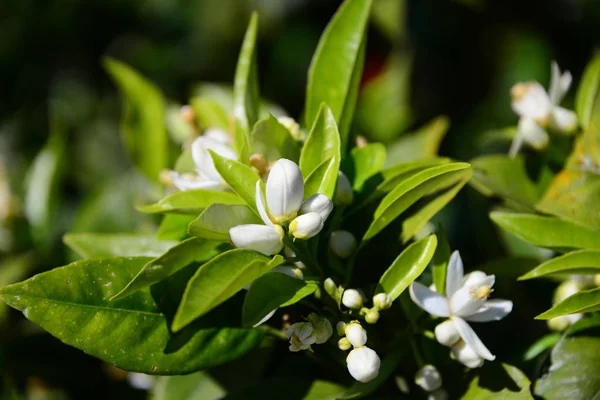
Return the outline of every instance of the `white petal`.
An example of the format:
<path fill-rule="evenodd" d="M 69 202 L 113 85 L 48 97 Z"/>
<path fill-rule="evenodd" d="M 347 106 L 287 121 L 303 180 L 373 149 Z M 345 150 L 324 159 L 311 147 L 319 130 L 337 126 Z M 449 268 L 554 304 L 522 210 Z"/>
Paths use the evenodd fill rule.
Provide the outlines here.
<path fill-rule="evenodd" d="M 228 133 L 223 130 L 216 128 L 210 128 L 203 132 L 203 137 L 205 137 L 216 140 L 217 141 L 224 144 L 228 144 L 229 143 L 231 139 Z"/>
<path fill-rule="evenodd" d="M 449 311 L 448 302 L 446 298 L 439 294 L 430 290 L 429 288 L 418 282 L 413 282 L 410 287 L 410 295 L 412 300 L 420 307 L 433 316 L 443 317 L 447 317 L 450 315 Z"/>
<path fill-rule="evenodd" d="M 448 264 L 447 270 L 446 283 L 446 297 L 449 299 L 461 286 L 463 282 L 463 273 L 464 275 L 463 263 L 458 250 L 455 250 L 452 254 Z"/>
<path fill-rule="evenodd" d="M 183 191 L 196 189 L 219 190 L 223 190 L 227 188 L 227 185 L 221 181 L 217 181 L 207 180 L 195 174 L 180 174 L 174 171 L 169 171 L 169 176 L 173 184 L 178 190 Z"/>
<path fill-rule="evenodd" d="M 461 337 L 467 345 L 471 347 L 477 354 L 483 358 L 488 360 L 493 361 L 495 358 L 479 338 L 474 331 L 466 321 L 459 317 L 453 316 L 452 318 L 459 333 Z"/>
<path fill-rule="evenodd" d="M 551 114 L 550 123 L 553 129 L 565 133 L 571 133 L 577 128 L 578 120 L 577 116 L 575 112 L 561 107 L 554 107 Z"/>
<path fill-rule="evenodd" d="M 259 179 L 256 183 L 255 192 L 255 199 L 257 207 L 259 214 L 265 225 L 270 226 L 274 226 L 273 222 L 269 218 L 265 205 L 265 201 L 263 192 L 261 186 L 261 182 Z"/>
<path fill-rule="evenodd" d="M 494 300 L 489 300 L 478 310 L 474 313 L 464 318 L 468 321 L 475 322 L 485 322 L 503 319 L 506 316 L 512 311 L 513 305 L 512 301 L 499 299 L 492 299 Z"/>
<path fill-rule="evenodd" d="M 304 214 L 297 217 L 290 223 L 289 228 L 289 232 L 295 237 L 299 239 L 308 239 L 313 237 L 317 235 L 322 229 L 324 225 L 322 220 L 319 214 L 314 212 L 309 212 L 311 213 Z"/>
<path fill-rule="evenodd" d="M 519 83 L 514 86 L 511 91 L 513 99 L 512 104 L 511 103 L 513 111 L 522 117 L 528 117 L 537 120 L 542 120 L 546 118 L 550 112 L 552 107 L 552 104 L 546 91 L 540 83 L 533 81 L 531 82 Z"/>
<path fill-rule="evenodd" d="M 572 76 L 569 71 L 565 71 L 562 75 L 558 65 L 554 60 L 551 66 L 551 78 L 549 90 L 549 93 L 552 104 L 557 105 L 561 102 L 565 95 L 568 91 L 572 82 Z"/>
<path fill-rule="evenodd" d="M 468 345 L 461 339 L 459 342 L 452 346 L 451 353 L 451 358 L 453 358 L 460 362 L 464 365 L 470 368 L 477 368 L 482 366 L 485 360 L 477 354 L 473 348 Z"/>
<path fill-rule="evenodd" d="M 456 315 L 461 317 L 471 315 L 486 303 L 487 297 L 479 297 L 475 296 L 475 288 L 471 287 L 463 286 L 453 295 L 449 302 L 450 304 L 450 309 L 453 315 Z"/>
<path fill-rule="evenodd" d="M 466 286 L 470 286 L 474 285 L 478 287 L 482 285 L 483 284 L 487 284 L 488 280 L 488 275 L 483 272 L 484 271 L 480 271 L 476 270 L 478 271 L 473 271 L 464 276 L 463 285 Z M 495 281 L 495 277 L 493 281 L 494 283 Z"/>
<path fill-rule="evenodd" d="M 268 321 L 275 313 L 277 310 L 278 309 L 274 309 L 266 315 L 258 322 L 254 325 L 253 326 L 253 327 L 257 327 Z"/>
<path fill-rule="evenodd" d="M 333 208 L 333 204 L 329 198 L 325 194 L 318 193 L 311 196 L 304 201 L 303 202 L 300 209 L 300 214 L 305 214 L 309 212 L 315 212 L 319 214 L 324 221 L 327 219 Z"/>
<path fill-rule="evenodd" d="M 301 206 L 304 194 L 304 186 L 302 174 L 297 164 L 287 159 L 280 159 L 272 167 L 267 180 L 266 191 L 267 206 L 271 216 L 278 222 L 286 221 L 295 217 Z"/>
<path fill-rule="evenodd" d="M 236 247 L 241 248 L 246 248 L 251 249 L 266 255 L 272 255 L 279 252 L 283 247 L 283 229 L 279 226 L 272 227 L 263 225 L 254 224 L 238 225 L 230 229 L 229 232 L 231 240 Z"/>
<path fill-rule="evenodd" d="M 222 157 L 230 159 L 237 160 L 237 154 L 228 146 L 212 138 L 202 136 L 195 139 L 191 146 L 192 156 L 197 170 L 199 174 L 211 180 L 222 182 L 222 178 L 214 166 L 212 158 L 207 150 L 211 150 Z"/>
<path fill-rule="evenodd" d="M 523 141 L 532 147 L 538 150 L 544 149 L 548 145 L 549 139 L 548 133 L 533 119 L 531 118 L 522 117 L 519 121 L 518 126 L 518 131 L 517 135 L 520 135 Z"/>

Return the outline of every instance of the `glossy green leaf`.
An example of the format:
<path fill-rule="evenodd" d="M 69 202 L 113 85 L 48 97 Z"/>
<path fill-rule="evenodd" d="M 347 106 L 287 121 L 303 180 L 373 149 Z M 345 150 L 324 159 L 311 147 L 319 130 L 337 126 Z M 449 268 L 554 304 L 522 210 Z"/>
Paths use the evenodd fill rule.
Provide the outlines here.
<path fill-rule="evenodd" d="M 156 233 L 156 238 L 159 240 L 181 240 L 187 236 L 188 226 L 196 217 L 194 215 L 178 214 L 165 214 Z"/>
<path fill-rule="evenodd" d="M 6 286 L 17 282 L 30 276 L 35 267 L 35 259 L 32 253 L 22 255 L 5 257 L 0 262 L 0 287 Z M 9 307 L 5 303 L 0 303 L 0 324 L 3 324 L 8 316 Z"/>
<path fill-rule="evenodd" d="M 286 127 L 279 123 L 277 119 L 271 115 L 259 121 L 255 124 L 251 134 L 251 141 L 253 152 L 262 154 L 268 162 L 274 162 L 281 158 L 289 159 L 297 163 L 300 155 L 300 148 L 298 143 L 293 137 L 290 132 Z"/>
<path fill-rule="evenodd" d="M 530 390 L 531 383 L 525 374 L 516 367 L 506 364 L 500 365 L 493 363 L 477 369 L 477 374 L 471 382 L 466 393 L 461 398 L 461 400 L 492 400 L 496 399 L 515 400 L 533 400 Z M 493 381 L 493 385 L 489 384 Z"/>
<path fill-rule="evenodd" d="M 393 143 L 388 146 L 388 163 L 391 165 L 396 163 L 405 162 L 434 157 L 438 154 L 439 147 L 449 127 L 449 119 L 443 115 L 434 119 L 414 133 L 408 133 L 403 135 Z"/>
<path fill-rule="evenodd" d="M 514 234 L 520 238 L 537 246 L 559 250 L 583 248 L 584 249 L 600 249 L 600 231 L 572 222 L 555 218 L 530 214 L 525 214 L 502 212 L 492 212 L 489 217 L 501 227 Z"/>
<path fill-rule="evenodd" d="M 390 297 L 392 301 L 399 297 L 406 288 L 421 275 L 433 257 L 437 246 L 437 239 L 435 235 L 431 235 L 408 246 L 393 262 L 380 279 L 377 291 L 386 293 Z"/>
<path fill-rule="evenodd" d="M 229 229 L 236 226 L 246 224 L 262 224 L 261 219 L 247 206 L 237 205 L 212 204 L 196 219 L 190 223 L 188 231 L 190 235 L 205 239 L 229 241 Z"/>
<path fill-rule="evenodd" d="M 584 400 L 597 399 L 600 392 L 600 348 L 600 338 L 591 332 L 587 334 L 581 334 L 577 336 L 565 336 L 553 349 L 550 356 L 551 363 L 546 373 L 540 376 L 535 385 L 534 394 L 546 400 Z"/>
<path fill-rule="evenodd" d="M 287 275 L 282 273 L 273 272 L 260 277 L 253 282 L 249 289 L 244 302 L 242 313 L 242 326 L 251 327 L 262 321 L 263 318 L 272 311 L 280 307 L 288 306 L 296 303 L 305 297 L 315 292 L 318 286 L 314 281 L 307 282 Z"/>
<path fill-rule="evenodd" d="M 329 182 L 322 193 L 333 199 L 341 157 L 340 142 L 340 137 L 335 119 L 331 111 L 327 105 L 322 105 L 315 119 L 308 137 L 301 152 L 299 166 L 305 179 L 306 179 L 318 168 L 326 161 L 331 159 L 333 161 L 326 170 L 322 180 L 324 182 Z M 316 192 L 311 193 L 305 189 L 305 199 Z"/>
<path fill-rule="evenodd" d="M 368 240 L 377 234 L 409 207 L 423 197 L 453 185 L 463 180 L 467 175 L 471 174 L 470 165 L 466 163 L 452 163 L 428 168 L 413 175 L 404 180 L 393 190 L 384 197 L 375 212 L 373 221 L 364 236 L 362 240 Z"/>
<path fill-rule="evenodd" d="M 206 97 L 193 97 L 190 102 L 196 116 L 196 118 L 201 127 L 206 128 L 217 128 L 225 131 L 229 131 L 230 125 L 230 116 L 228 110 L 224 108 L 220 102 L 212 98 Z"/>
<path fill-rule="evenodd" d="M 519 277 L 519 280 L 524 280 L 549 276 L 571 274 L 600 274 L 600 250 L 581 250 L 579 251 L 574 251 L 547 261 L 525 274 Z"/>
<path fill-rule="evenodd" d="M 250 167 L 237 161 L 224 158 L 209 150 L 213 160 L 215 168 L 236 194 L 249 206 L 256 211 L 255 193 L 256 189 L 256 183 L 260 178 Z M 242 203 L 228 203 L 220 201 L 214 201 L 211 203 L 236 204 L 244 204 Z"/>
<path fill-rule="evenodd" d="M 344 387 L 332 382 L 321 380 L 315 380 L 302 400 L 335 400 L 339 398 L 347 389 Z"/>
<path fill-rule="evenodd" d="M 447 270 L 447 268 L 451 254 L 451 249 L 446 235 L 442 227 L 440 225 L 436 233 L 436 237 L 438 241 L 432 260 L 432 270 L 433 280 L 437 293 L 445 293 Z"/>
<path fill-rule="evenodd" d="M 546 320 L 564 315 L 596 311 L 600 310 L 600 288 L 593 288 L 595 289 L 586 290 L 578 292 L 568 297 L 561 302 L 555 305 L 549 310 L 537 316 L 536 319 Z"/>
<path fill-rule="evenodd" d="M 202 189 L 191 190 L 178 192 L 168 195 L 155 204 L 145 205 L 136 207 L 141 211 L 147 213 L 172 213 L 197 215 L 212 204 L 216 203 L 229 204 L 244 204 L 244 199 L 236 194 L 224 191 L 218 191 Z"/>
<path fill-rule="evenodd" d="M 358 87 L 364 61 L 365 34 L 369 18 L 372 0 L 346 0 L 338 10 L 326 28 L 320 40 L 310 65 L 308 77 L 305 111 L 305 124 L 310 127 L 316 121 L 322 101 L 328 104 L 340 129 L 341 147 L 343 154 L 347 146 L 350 124 L 354 111 Z"/>
<path fill-rule="evenodd" d="M 141 235 L 125 233 L 116 234 L 96 233 L 68 233 L 63 236 L 63 242 L 83 258 L 99 258 L 141 256 L 158 257 L 170 248 L 176 245 L 177 241 L 161 241 L 150 235 Z"/>
<path fill-rule="evenodd" d="M 121 132 L 123 140 L 133 162 L 151 181 L 158 181 L 161 170 L 168 167 L 168 138 L 166 128 L 166 105 L 162 94 L 158 88 L 131 68 L 123 63 L 107 57 L 104 61 L 105 67 L 119 88 L 124 98 L 124 108 L 121 126 Z"/>
<path fill-rule="evenodd" d="M 262 331 L 237 328 L 209 327 L 199 326 L 185 333 L 185 337 L 170 334 L 166 316 L 156 304 L 149 290 L 144 289 L 127 298 L 113 302 L 108 300 L 136 274 L 151 259 L 146 257 L 131 257 L 96 260 L 84 260 L 40 274 L 26 281 L 0 289 L 0 298 L 9 305 L 23 312 L 26 317 L 65 343 L 125 370 L 161 375 L 184 374 L 227 362 L 242 355 L 259 344 L 263 336 Z"/>
<path fill-rule="evenodd" d="M 245 131 L 249 131 L 258 119 L 260 102 L 257 65 L 256 60 L 256 42 L 258 27 L 258 13 L 253 13 L 249 22 L 239 56 L 235 74 L 233 98 L 234 98 L 234 110 L 235 116 Z"/>
<path fill-rule="evenodd" d="M 205 371 L 200 371 L 192 374 L 180 376 L 166 376 L 158 377 L 154 386 L 152 400 L 218 400 L 227 394 L 226 390 L 214 379 Z"/>
<path fill-rule="evenodd" d="M 531 345 L 527 350 L 523 356 L 523 360 L 526 361 L 532 360 L 547 350 L 551 348 L 561 339 L 562 335 L 559 333 L 551 333 L 543 336 Z"/>
<path fill-rule="evenodd" d="M 123 298 L 163 280 L 177 272 L 193 262 L 201 262 L 206 261 L 218 254 L 218 247 L 220 243 L 215 241 L 207 241 L 196 238 L 190 238 L 169 249 L 167 252 L 147 263 L 126 286 L 110 300 L 115 300 Z"/>
<path fill-rule="evenodd" d="M 595 110 L 598 104 L 597 99 L 600 94 L 600 55 L 596 54 L 586 67 L 578 88 L 575 101 L 575 109 L 581 126 L 586 129 L 591 119 L 592 113 L 600 111 L 600 110 Z"/>
<path fill-rule="evenodd" d="M 234 295 L 256 279 L 281 263 L 283 257 L 275 256 L 273 260 L 255 251 L 244 249 L 234 249 L 221 254 L 202 266 L 198 270 L 188 283 L 181 303 L 174 318 L 172 329 L 177 332 L 196 319 L 200 317 Z"/>
<path fill-rule="evenodd" d="M 334 197 L 328 193 L 334 193 L 337 182 L 338 174 L 334 172 L 339 162 L 336 158 L 331 158 L 324 161 L 305 179 L 304 196 L 306 198 L 313 194 L 318 193 L 326 194 L 330 198 Z"/>
<path fill-rule="evenodd" d="M 387 156 L 385 146 L 379 143 L 372 143 L 362 147 L 356 147 L 351 150 L 350 155 L 343 164 L 342 169 L 351 182 L 353 190 L 360 192 L 368 179 L 380 172 L 385 164 Z"/>

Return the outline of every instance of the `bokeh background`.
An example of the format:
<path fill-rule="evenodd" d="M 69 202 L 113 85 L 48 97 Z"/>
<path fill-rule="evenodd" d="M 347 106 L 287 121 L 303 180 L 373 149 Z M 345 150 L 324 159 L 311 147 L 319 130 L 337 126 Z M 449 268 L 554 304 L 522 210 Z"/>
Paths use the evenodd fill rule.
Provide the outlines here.
<path fill-rule="evenodd" d="M 60 239 L 66 231 L 152 232 L 158 221 L 135 211 L 133 205 L 154 190 L 132 168 L 119 137 L 120 96 L 101 63 L 106 55 L 127 63 L 157 84 L 171 102 L 185 105 L 197 85 L 205 82 L 232 83 L 237 56 L 251 10 L 260 13 L 259 54 L 259 78 L 262 95 L 285 109 L 292 116 L 301 118 L 307 69 L 321 32 L 341 2 L 332 0 L 2 0 L 0 8 L 0 282 L 2 286 L 73 260 Z M 444 114 L 451 123 L 440 147 L 440 154 L 466 161 L 481 153 L 507 150 L 508 142 L 488 143 L 486 132 L 516 125 L 517 118 L 510 109 L 509 88 L 517 81 L 534 79 L 548 84 L 551 59 L 574 74 L 574 86 L 600 41 L 600 2 L 588 0 L 375 0 L 367 47 L 367 58 L 357 113 L 353 130 L 370 140 L 388 143 Z M 146 392 L 133 388 L 122 372 L 59 342 L 2 305 L 0 311 L 0 399 L 93 398 L 146 398 Z M 531 250 L 510 243 L 510 238 L 500 237 L 486 216 L 493 202 L 467 187 L 440 216 L 453 248 L 459 248 L 467 265 L 475 266 L 512 253 L 530 255 Z M 546 330 L 544 322 L 532 323 L 531 316 L 550 307 L 546 283 L 524 285 L 500 282 L 498 291 L 513 300 L 526 299 L 527 307 L 491 329 L 508 329 L 522 322 L 530 326 L 512 346 L 523 347 Z M 573 105 L 573 90 L 566 99 L 566 106 Z"/>

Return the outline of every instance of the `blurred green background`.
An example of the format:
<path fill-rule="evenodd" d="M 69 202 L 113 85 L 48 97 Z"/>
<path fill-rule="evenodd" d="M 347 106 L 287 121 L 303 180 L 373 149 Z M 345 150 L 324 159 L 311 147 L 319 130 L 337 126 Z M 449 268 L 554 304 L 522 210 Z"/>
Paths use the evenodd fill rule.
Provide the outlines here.
<path fill-rule="evenodd" d="M 158 221 L 135 211 L 133 205 L 157 191 L 132 169 L 118 135 L 121 104 L 119 94 L 101 64 L 106 55 L 123 61 L 157 84 L 171 102 L 185 105 L 196 84 L 206 82 L 232 83 L 237 56 L 251 10 L 260 13 L 259 76 L 262 96 L 282 106 L 291 116 L 301 119 L 307 68 L 321 32 L 341 2 L 330 0 L 45 0 L 2 0 L 0 11 L 0 284 L 5 285 L 73 260 L 61 241 L 62 234 L 67 231 L 152 232 Z M 574 74 L 574 87 L 600 40 L 600 3 L 592 0 L 375 0 L 362 87 L 353 130 L 371 140 L 389 143 L 440 115 L 448 116 L 451 125 L 441 144 L 440 154 L 463 160 L 491 151 L 506 152 L 507 143 L 488 144 L 482 138 L 485 131 L 516 125 L 517 118 L 510 109 L 509 89 L 516 81 L 535 79 L 546 85 L 549 79 L 551 59 Z M 132 388 L 122 372 L 59 342 L 2 305 L 0 312 L 0 398 L 146 398 L 146 392 Z M 440 216 L 453 248 L 460 249 L 466 265 L 474 266 L 504 255 L 513 248 L 500 238 L 486 216 L 492 202 L 467 187 Z M 549 307 L 551 298 L 528 296 L 547 287 L 542 283 L 528 284 L 526 293 L 522 284 L 500 285 L 502 293 L 516 302 L 528 298 L 526 306 L 540 312 Z M 524 346 L 546 329 L 544 323 L 529 321 L 533 311 L 519 311 L 493 329 L 507 329 L 511 324 L 528 322 L 532 328 L 519 339 Z M 574 90 L 564 104 L 572 106 Z"/>

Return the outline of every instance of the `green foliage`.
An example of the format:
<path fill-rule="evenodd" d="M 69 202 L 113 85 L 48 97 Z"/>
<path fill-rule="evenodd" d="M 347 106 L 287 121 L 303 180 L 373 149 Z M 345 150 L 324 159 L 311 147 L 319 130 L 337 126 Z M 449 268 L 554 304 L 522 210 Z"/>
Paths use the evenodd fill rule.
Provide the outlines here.
<path fill-rule="evenodd" d="M 206 209 L 194 220 L 189 225 L 189 234 L 200 238 L 225 241 L 229 240 L 229 229 L 238 225 L 249 224 L 262 224 L 261 219 L 249 207 L 242 205 L 230 205 L 214 203 Z"/>
<path fill-rule="evenodd" d="M 503 364 L 500 366 L 488 367 L 482 368 L 478 374 L 474 377 L 469 386 L 468 391 L 460 398 L 463 400 L 489 400 L 493 399 L 520 400 L 533 400 L 530 390 L 531 383 L 525 374 L 515 367 L 507 364 Z"/>
<path fill-rule="evenodd" d="M 275 117 L 269 116 L 257 122 L 252 130 L 251 137 L 251 141 L 253 152 L 262 154 L 268 162 L 274 162 L 281 158 L 286 158 L 298 162 L 300 154 L 300 147 L 287 128 L 279 123 Z"/>
<path fill-rule="evenodd" d="M 153 394 L 153 400 L 168 400 L 172 399 L 189 400 L 216 400 L 222 398 L 227 393 L 218 382 L 213 379 L 210 375 L 203 371 L 181 376 L 166 376 L 157 378 Z"/>
<path fill-rule="evenodd" d="M 260 178 L 251 168 L 244 164 L 237 161 L 228 159 L 220 156 L 210 150 L 210 154 L 213 160 L 215 168 L 235 193 L 249 206 L 256 211 L 255 191 L 256 183 Z M 215 203 L 232 204 L 243 204 L 243 202 L 236 202 L 214 201 L 209 204 Z"/>
<path fill-rule="evenodd" d="M 568 274 L 591 274 L 600 273 L 600 250 L 581 250 L 574 251 L 547 261 L 541 264 L 534 269 L 518 278 L 524 280 L 542 277 L 547 277 Z"/>
<path fill-rule="evenodd" d="M 140 206 L 136 207 L 141 211 L 147 213 L 172 213 L 197 215 L 212 204 L 216 203 L 225 204 L 244 204 L 244 200 L 233 193 L 222 191 L 217 191 L 201 189 L 188 190 L 190 191 L 176 192 L 168 195 L 155 204 Z"/>
<path fill-rule="evenodd" d="M 130 234 L 73 233 L 65 234 L 63 238 L 63 242 L 83 258 L 99 258 L 140 256 L 157 257 L 178 243 L 177 241 L 156 240 L 153 236 Z"/>

